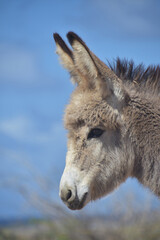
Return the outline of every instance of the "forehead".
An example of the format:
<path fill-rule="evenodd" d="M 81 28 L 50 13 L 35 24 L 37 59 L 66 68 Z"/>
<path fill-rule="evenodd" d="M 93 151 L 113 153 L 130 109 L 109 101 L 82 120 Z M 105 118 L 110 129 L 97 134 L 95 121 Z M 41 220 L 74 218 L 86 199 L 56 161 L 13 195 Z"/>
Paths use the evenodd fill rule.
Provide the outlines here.
<path fill-rule="evenodd" d="M 65 111 L 64 122 L 66 129 L 71 130 L 76 129 L 82 126 L 87 125 L 88 127 L 92 127 L 105 126 L 112 128 L 112 125 L 115 125 L 113 115 L 117 115 L 113 109 L 108 105 L 106 101 L 101 98 L 98 93 L 92 90 L 92 91 L 85 90 L 85 91 L 80 90 L 76 90 L 71 96 L 71 100 L 69 104 L 67 106 Z"/>

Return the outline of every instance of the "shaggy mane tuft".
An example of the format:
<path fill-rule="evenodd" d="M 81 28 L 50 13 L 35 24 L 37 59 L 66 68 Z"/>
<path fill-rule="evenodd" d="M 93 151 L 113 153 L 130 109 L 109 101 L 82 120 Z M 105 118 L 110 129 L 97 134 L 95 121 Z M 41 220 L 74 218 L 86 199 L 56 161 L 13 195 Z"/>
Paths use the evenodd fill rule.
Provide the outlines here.
<path fill-rule="evenodd" d="M 108 62 L 108 65 L 111 70 L 114 71 L 117 76 L 124 81 L 127 81 L 132 82 L 139 85 L 143 87 L 148 87 L 155 92 L 156 92 L 160 93 L 160 65 L 154 66 L 151 65 L 146 68 L 143 64 L 135 65 L 135 63 L 131 60 L 129 61 L 125 59 L 121 60 L 119 59 L 121 58 L 117 58 L 114 62 Z"/>

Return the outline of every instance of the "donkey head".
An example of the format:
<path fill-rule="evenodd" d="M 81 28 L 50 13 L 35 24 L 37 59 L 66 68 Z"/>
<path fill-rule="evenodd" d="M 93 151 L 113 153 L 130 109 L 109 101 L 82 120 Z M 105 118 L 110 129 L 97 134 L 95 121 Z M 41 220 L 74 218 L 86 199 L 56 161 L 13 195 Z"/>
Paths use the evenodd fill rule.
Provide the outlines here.
<path fill-rule="evenodd" d="M 125 126 L 123 122 L 123 110 L 127 103 L 129 97 L 120 79 L 101 61 L 93 54 L 82 40 L 74 32 L 69 32 L 67 36 L 73 50 L 70 50 L 63 40 L 58 34 L 54 34 L 54 38 L 57 46 L 57 52 L 63 65 L 69 72 L 71 76 L 71 80 L 76 83 L 76 87 L 71 97 L 70 103 L 66 108 L 64 119 L 66 129 L 68 130 L 68 150 L 66 158 L 66 165 L 60 183 L 60 197 L 71 210 L 80 209 L 90 201 L 101 197 L 112 191 L 127 178 L 131 167 L 131 162 L 124 152 L 125 145 L 123 144 L 125 132 Z"/>

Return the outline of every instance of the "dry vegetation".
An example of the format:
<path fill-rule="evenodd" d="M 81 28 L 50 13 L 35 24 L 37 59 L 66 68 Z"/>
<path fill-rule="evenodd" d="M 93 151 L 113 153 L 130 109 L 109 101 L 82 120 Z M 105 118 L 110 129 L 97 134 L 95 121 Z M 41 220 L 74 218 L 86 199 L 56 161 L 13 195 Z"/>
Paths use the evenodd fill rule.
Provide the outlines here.
<path fill-rule="evenodd" d="M 79 219 L 71 217 L 69 218 L 64 218 L 60 220 L 30 220 L 24 224 L 20 224 L 8 227 L 4 227 L 0 229 L 0 240 L 76 240 L 101 240 L 99 239 L 108 240 L 136 240 L 140 239 L 147 240 L 160 240 L 160 213 L 155 212 L 144 217 L 144 214 L 132 217 L 129 221 L 122 217 L 117 219 L 108 219 L 101 217 L 93 217 L 87 218 L 87 217 Z"/>

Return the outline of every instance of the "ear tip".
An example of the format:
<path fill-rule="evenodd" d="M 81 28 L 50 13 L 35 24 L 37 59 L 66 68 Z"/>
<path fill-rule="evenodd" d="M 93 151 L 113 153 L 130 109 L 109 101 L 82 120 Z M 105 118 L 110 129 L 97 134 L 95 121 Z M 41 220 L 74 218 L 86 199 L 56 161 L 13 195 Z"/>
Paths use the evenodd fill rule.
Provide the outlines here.
<path fill-rule="evenodd" d="M 57 33 L 53 33 L 53 37 L 55 41 L 55 42 L 59 42 L 61 39 L 60 35 Z"/>
<path fill-rule="evenodd" d="M 72 45 L 75 39 L 76 34 L 73 32 L 71 31 L 67 33 L 67 37 L 71 45 Z"/>
<path fill-rule="evenodd" d="M 71 45 L 73 45 L 74 41 L 76 40 L 82 44 L 84 44 L 83 40 L 75 33 L 71 31 L 67 33 L 67 37 Z"/>
<path fill-rule="evenodd" d="M 53 37 L 56 43 L 56 45 L 60 46 L 62 50 L 66 53 L 72 58 L 72 52 L 68 47 L 64 41 L 58 33 L 53 33 Z"/>

